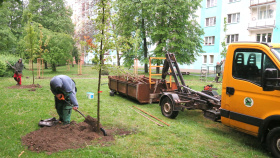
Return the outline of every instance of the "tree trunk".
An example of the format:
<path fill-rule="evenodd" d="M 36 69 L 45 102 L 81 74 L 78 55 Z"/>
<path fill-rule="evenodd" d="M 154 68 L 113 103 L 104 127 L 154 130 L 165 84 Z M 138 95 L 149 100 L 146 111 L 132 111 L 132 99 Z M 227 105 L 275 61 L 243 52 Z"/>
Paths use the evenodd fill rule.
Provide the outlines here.
<path fill-rule="evenodd" d="M 156 73 L 159 74 L 160 72 L 160 68 L 159 67 L 156 67 Z M 158 63 L 157 63 L 157 66 L 161 65 Z"/>
<path fill-rule="evenodd" d="M 99 72 L 98 87 L 98 96 L 97 111 L 97 131 L 99 134 L 100 130 L 100 93 L 101 79 L 102 67 L 104 63 L 103 58 L 103 53 L 102 49 L 103 39 L 101 39 L 100 50 L 100 61 L 101 67 L 99 68 Z M 102 24 L 106 23 L 105 22 L 104 18 L 105 14 L 104 16 L 105 13 L 104 12 L 105 10 L 104 5 L 104 1 L 102 1 L 103 8 L 102 9 L 103 15 L 102 20 Z M 104 35 L 104 31 L 103 28 L 101 34 Z"/>
<path fill-rule="evenodd" d="M 33 59 L 32 61 L 32 69 L 33 81 L 33 86 L 34 84 L 34 72 L 33 63 Z"/>
<path fill-rule="evenodd" d="M 55 64 L 51 64 L 52 66 L 52 71 L 54 71 L 55 73 L 56 69 L 56 65 Z"/>
<path fill-rule="evenodd" d="M 142 20 L 142 32 L 144 44 L 144 59 L 147 59 L 148 54 L 147 43 L 146 34 L 145 29 L 145 25 L 143 17 Z M 146 62 L 144 66 L 145 72 L 146 73 L 148 73 L 148 65 Z"/>
<path fill-rule="evenodd" d="M 47 61 L 44 61 L 45 67 L 45 69 L 48 69 L 47 65 Z"/>
<path fill-rule="evenodd" d="M 159 47 L 161 45 L 162 41 L 162 39 L 160 39 L 158 43 Z M 159 67 L 157 67 L 156 68 L 156 73 L 158 74 L 160 70 L 159 71 Z M 161 53 L 162 53 L 162 47 L 161 49 L 157 54 L 156 52 L 157 55 Z M 160 64 L 158 60 L 157 62 L 157 66 L 160 66 L 158 65 Z"/>
<path fill-rule="evenodd" d="M 117 66 L 120 67 L 120 63 L 119 50 L 117 48 L 116 52 L 117 50 Z"/>

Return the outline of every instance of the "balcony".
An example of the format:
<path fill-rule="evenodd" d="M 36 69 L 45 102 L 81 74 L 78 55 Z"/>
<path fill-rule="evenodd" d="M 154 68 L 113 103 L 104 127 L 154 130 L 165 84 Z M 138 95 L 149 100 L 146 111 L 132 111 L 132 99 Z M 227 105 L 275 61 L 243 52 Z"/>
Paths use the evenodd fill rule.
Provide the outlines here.
<path fill-rule="evenodd" d="M 260 5 L 272 3 L 276 2 L 276 0 L 251 0 L 250 3 L 250 7 Z"/>
<path fill-rule="evenodd" d="M 268 29 L 271 28 L 271 29 L 275 27 L 275 20 L 273 19 L 268 19 L 264 20 L 260 20 L 252 21 L 248 24 L 248 30 L 264 29 Z"/>

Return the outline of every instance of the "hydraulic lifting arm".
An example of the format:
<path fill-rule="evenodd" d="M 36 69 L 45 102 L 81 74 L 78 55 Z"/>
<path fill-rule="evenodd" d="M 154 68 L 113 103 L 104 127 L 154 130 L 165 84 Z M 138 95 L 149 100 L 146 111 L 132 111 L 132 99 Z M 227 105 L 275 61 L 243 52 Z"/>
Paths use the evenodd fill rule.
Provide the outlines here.
<path fill-rule="evenodd" d="M 174 54 L 172 53 L 166 53 L 166 59 L 165 59 L 163 68 L 162 73 L 162 80 L 165 80 L 166 76 L 168 73 L 169 67 L 171 70 L 172 76 L 173 76 L 177 87 L 179 92 L 182 92 L 182 87 L 185 86 L 185 82 L 184 82 L 182 74 L 180 70 Z M 177 76 L 179 76 L 179 78 L 181 82 L 180 83 Z"/>
<path fill-rule="evenodd" d="M 168 74 L 168 70 L 170 67 L 172 75 L 174 79 L 178 89 L 178 92 L 193 93 L 195 93 L 201 96 L 205 97 L 209 99 L 211 99 L 217 102 L 221 102 L 219 101 L 221 100 L 209 95 L 202 92 L 196 91 L 186 86 L 181 72 L 180 70 L 174 54 L 172 53 L 166 53 L 166 58 L 164 62 L 164 65 L 162 71 L 162 79 L 164 82 L 167 74 Z M 180 83 L 179 81 L 180 78 Z M 179 80 L 178 78 L 179 76 Z"/>

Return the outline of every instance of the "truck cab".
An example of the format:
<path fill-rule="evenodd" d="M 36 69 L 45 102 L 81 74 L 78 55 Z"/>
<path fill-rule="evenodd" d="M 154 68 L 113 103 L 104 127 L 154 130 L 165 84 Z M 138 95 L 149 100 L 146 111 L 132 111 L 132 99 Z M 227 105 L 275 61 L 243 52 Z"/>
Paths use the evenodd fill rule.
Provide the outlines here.
<path fill-rule="evenodd" d="M 274 156 L 280 157 L 280 80 L 280 44 L 255 43 L 242 42 L 238 43 L 233 43 L 229 45 L 224 68 L 221 101 L 221 122 L 226 125 L 248 134 L 258 137 L 264 143 L 265 143 Z"/>

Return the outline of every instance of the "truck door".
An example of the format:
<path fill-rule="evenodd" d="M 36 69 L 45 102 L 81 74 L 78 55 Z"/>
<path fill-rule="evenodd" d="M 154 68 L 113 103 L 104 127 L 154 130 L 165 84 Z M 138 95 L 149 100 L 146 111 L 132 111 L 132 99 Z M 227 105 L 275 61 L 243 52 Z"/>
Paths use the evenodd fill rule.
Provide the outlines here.
<path fill-rule="evenodd" d="M 279 91 L 263 91 L 262 86 L 262 79 L 265 68 L 274 68 L 278 69 L 271 59 L 271 54 L 265 53 L 266 49 L 259 49 L 253 48 L 251 49 L 236 49 L 233 56 L 232 71 L 231 75 L 228 74 L 229 78 L 226 84 L 230 89 L 235 92 L 231 95 L 226 95 L 227 102 L 230 106 L 230 109 L 227 110 L 229 121 L 230 126 L 249 134 L 257 136 L 259 127 L 264 119 L 268 116 L 272 114 L 274 109 L 279 109 L 280 107 Z"/>

